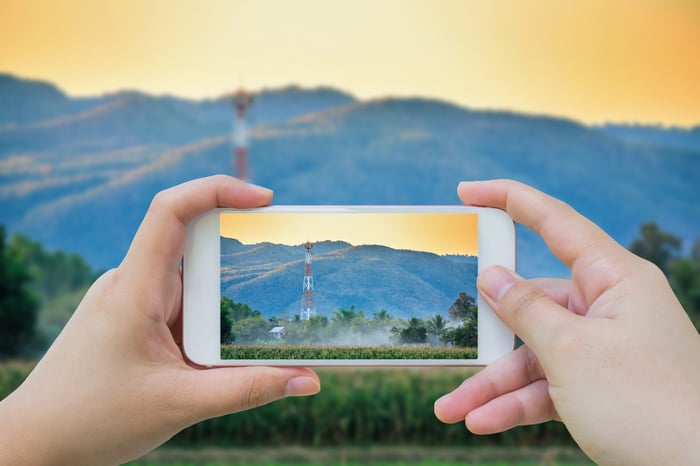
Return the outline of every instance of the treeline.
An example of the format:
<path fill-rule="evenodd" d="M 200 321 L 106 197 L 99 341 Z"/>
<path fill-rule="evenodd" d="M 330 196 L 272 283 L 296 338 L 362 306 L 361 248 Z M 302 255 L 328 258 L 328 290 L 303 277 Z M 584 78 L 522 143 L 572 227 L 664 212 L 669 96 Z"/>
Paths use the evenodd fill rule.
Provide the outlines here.
<path fill-rule="evenodd" d="M 252 309 L 248 304 L 235 302 L 227 297 L 221 297 L 221 344 L 261 344 L 283 343 L 289 345 L 343 345 L 366 346 L 417 345 L 472 347 L 477 347 L 477 311 L 475 298 L 462 291 L 448 310 L 449 320 L 438 314 L 425 319 L 414 317 L 407 320 L 394 317 L 384 309 L 380 309 L 371 317 L 366 316 L 363 309 L 356 309 L 353 305 L 349 309 L 341 308 L 332 311 L 332 316 L 316 315 L 304 321 L 297 313 L 291 320 L 280 315 L 266 319 L 260 311 Z M 276 327 L 277 333 L 271 333 Z"/>
<path fill-rule="evenodd" d="M 14 235 L 7 241 L 4 227 L 0 224 L 0 359 L 12 357 L 32 357 L 38 355 L 53 341 L 72 314 L 87 289 L 96 278 L 96 274 L 88 264 L 77 254 L 69 254 L 59 251 L 48 252 L 41 244 L 21 235 Z"/>

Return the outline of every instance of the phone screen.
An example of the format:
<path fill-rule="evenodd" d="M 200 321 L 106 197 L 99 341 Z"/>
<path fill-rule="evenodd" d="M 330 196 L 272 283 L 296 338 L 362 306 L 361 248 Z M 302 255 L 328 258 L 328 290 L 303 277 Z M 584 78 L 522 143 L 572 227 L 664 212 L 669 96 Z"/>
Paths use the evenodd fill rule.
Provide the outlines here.
<path fill-rule="evenodd" d="M 226 212 L 220 214 L 220 267 L 221 359 L 275 360 L 290 359 L 322 360 L 473 359 L 477 358 L 477 321 L 478 213 L 363 213 L 274 213 Z"/>

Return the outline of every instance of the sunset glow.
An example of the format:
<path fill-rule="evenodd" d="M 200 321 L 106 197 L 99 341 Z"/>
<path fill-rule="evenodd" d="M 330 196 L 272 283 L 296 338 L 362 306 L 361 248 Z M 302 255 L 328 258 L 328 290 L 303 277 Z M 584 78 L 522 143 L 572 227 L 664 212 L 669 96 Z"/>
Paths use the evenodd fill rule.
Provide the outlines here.
<path fill-rule="evenodd" d="M 330 213 L 320 214 L 298 213 L 225 213 L 220 216 L 220 232 L 223 237 L 234 238 L 245 244 L 255 244 L 263 242 L 290 245 L 299 245 L 308 241 L 315 242 L 330 240 L 347 242 L 353 245 L 380 245 L 398 249 L 431 252 L 439 255 L 452 254 L 478 256 L 477 214 L 439 213 L 424 214 L 406 213 Z"/>
<path fill-rule="evenodd" d="M 254 89 L 295 84 L 306 86 L 330 85 L 364 98 L 415 95 L 446 100 L 474 108 L 492 108 L 566 116 L 588 123 L 615 121 L 692 125 L 700 124 L 700 2 L 693 0 L 576 0 L 570 1 L 548 0 L 380 0 L 333 1 L 319 0 L 211 0 L 207 1 L 73 0 L 54 2 L 46 0 L 3 0 L 0 6 L 0 71 L 50 81 L 72 95 L 90 95 L 130 88 L 157 94 L 167 93 L 188 97 L 217 97 L 242 85 Z"/>

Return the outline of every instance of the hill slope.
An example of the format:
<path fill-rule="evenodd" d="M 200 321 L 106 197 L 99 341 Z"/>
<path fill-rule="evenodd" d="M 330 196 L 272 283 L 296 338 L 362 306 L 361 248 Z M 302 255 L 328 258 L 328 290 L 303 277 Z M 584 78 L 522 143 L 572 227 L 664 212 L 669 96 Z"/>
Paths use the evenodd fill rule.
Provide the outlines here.
<path fill-rule="evenodd" d="M 424 318 L 432 314 L 440 314 L 447 319 L 447 311 L 461 291 L 476 296 L 477 259 L 473 257 L 448 257 L 417 251 L 395 250 L 387 247 L 371 245 L 355 246 L 342 242 L 319 242 L 314 245 L 313 266 L 317 315 L 333 316 L 332 311 L 340 308 L 349 309 L 353 305 L 357 310 L 363 309 L 368 317 L 384 308 L 393 316 L 403 318 L 418 317 Z M 289 246 L 267 243 L 244 245 L 233 239 L 222 238 L 222 276 L 221 293 L 237 302 L 243 302 L 260 311 L 267 317 L 276 316 L 289 317 L 299 313 L 300 308 L 305 249 L 300 246 Z"/>
<path fill-rule="evenodd" d="M 341 91 L 291 88 L 263 92 L 257 99 L 250 153 L 252 181 L 275 189 L 275 204 L 456 204 L 455 187 L 460 180 L 509 177 L 522 180 L 572 204 L 626 245 L 634 238 L 641 223 L 652 219 L 689 242 L 700 235 L 700 149 L 686 145 L 669 146 L 618 137 L 614 131 L 589 127 L 565 119 L 489 111 L 474 111 L 444 102 L 422 99 L 388 99 L 359 102 Z M 81 253 L 97 268 L 117 265 L 153 196 L 159 190 L 195 177 L 230 171 L 230 108 L 225 100 L 194 101 L 129 93 L 120 93 L 89 100 L 90 108 L 40 121 L 16 123 L 0 128 L 0 220 L 12 231 L 22 231 L 49 246 Z M 540 240 L 520 229 L 518 267 L 525 274 L 563 275 L 565 269 L 547 253 Z M 53 96 L 76 104 L 79 99 Z M 74 139 L 66 136 L 81 127 Z M 113 123 L 121 111 L 120 124 Z"/>

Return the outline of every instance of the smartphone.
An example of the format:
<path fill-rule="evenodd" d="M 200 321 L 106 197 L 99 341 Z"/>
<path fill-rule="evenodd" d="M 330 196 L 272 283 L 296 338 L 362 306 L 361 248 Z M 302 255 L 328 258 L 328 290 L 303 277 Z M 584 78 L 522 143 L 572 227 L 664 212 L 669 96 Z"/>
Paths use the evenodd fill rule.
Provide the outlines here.
<path fill-rule="evenodd" d="M 514 349 L 514 336 L 479 296 L 475 285 L 478 271 L 494 263 L 515 269 L 515 227 L 508 214 L 498 209 L 454 206 L 273 206 L 254 209 L 215 209 L 196 218 L 188 225 L 183 265 L 183 350 L 190 362 L 205 367 L 241 365 L 310 366 L 347 365 L 378 366 L 485 365 Z"/>

